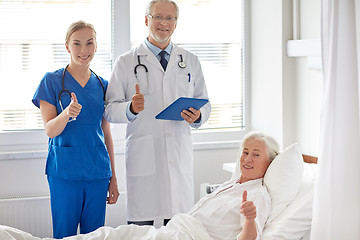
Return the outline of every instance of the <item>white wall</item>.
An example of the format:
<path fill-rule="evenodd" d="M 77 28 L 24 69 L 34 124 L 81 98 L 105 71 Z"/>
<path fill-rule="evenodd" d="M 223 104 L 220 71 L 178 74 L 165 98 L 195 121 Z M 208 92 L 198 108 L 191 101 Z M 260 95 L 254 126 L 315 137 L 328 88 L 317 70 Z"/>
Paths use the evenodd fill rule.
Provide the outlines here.
<path fill-rule="evenodd" d="M 308 57 L 296 57 L 297 79 L 297 88 L 299 93 L 298 102 L 296 107 L 299 120 L 297 128 L 297 138 L 303 147 L 304 153 L 317 156 L 319 152 L 320 111 L 322 96 L 322 76 L 321 69 L 309 69 L 309 66 L 312 59 Z M 320 40 L 321 32 L 321 0 L 300 0 L 300 39 L 316 39 Z M 321 48 L 317 50 L 321 53 Z"/>
<path fill-rule="evenodd" d="M 0 197 L 22 196 L 35 195 L 47 195 L 49 194 L 45 170 L 46 153 L 36 154 L 42 157 L 29 156 L 24 158 L 20 157 L 16 159 L 0 159 Z M 228 147 L 203 149 L 203 148 L 194 149 L 194 173 L 195 201 L 199 200 L 199 187 L 201 183 L 210 183 L 212 184 L 224 182 L 226 180 L 230 179 L 231 175 L 229 172 L 222 170 L 223 163 L 230 162 L 235 162 L 238 150 L 238 147 L 232 144 Z M 124 192 L 124 173 L 125 169 L 124 164 L 124 154 L 122 153 L 116 155 L 116 169 L 118 180 L 119 190 Z"/>
<path fill-rule="evenodd" d="M 310 77 L 317 74 L 309 70 L 307 57 L 296 58 L 287 56 L 287 41 L 293 38 L 292 0 L 251 0 L 251 112 L 251 129 L 265 131 L 276 138 L 282 147 L 286 147 L 294 142 L 299 142 L 303 152 L 314 155 L 318 155 L 319 112 L 321 96 L 321 80 L 310 81 Z M 320 0 L 300 0 L 300 39 L 320 39 Z"/>
<path fill-rule="evenodd" d="M 230 147 L 229 148 L 199 149 L 194 149 L 194 175 L 195 197 L 195 202 L 199 200 L 200 192 L 200 184 L 205 183 L 214 184 L 218 184 L 230 179 L 231 179 L 231 173 L 224 170 L 222 170 L 223 163 L 231 162 L 235 162 L 237 155 L 238 151 L 238 147 Z"/>
<path fill-rule="evenodd" d="M 251 128 L 257 130 L 264 131 L 273 136 L 278 140 L 281 146 L 284 144 L 285 138 L 284 134 L 288 132 L 284 123 L 284 119 L 288 113 L 284 111 L 285 104 L 284 93 L 290 90 L 292 85 L 288 84 L 289 90 L 284 88 L 283 84 L 286 78 L 284 74 L 284 64 L 285 58 L 284 45 L 285 41 L 284 36 L 284 22 L 289 19 L 284 19 L 283 12 L 285 13 L 288 9 L 283 9 L 283 0 L 274 0 L 270 1 L 264 0 L 251 0 L 251 35 L 250 39 L 251 45 L 251 106 Z M 291 98 L 290 102 L 294 102 Z"/>

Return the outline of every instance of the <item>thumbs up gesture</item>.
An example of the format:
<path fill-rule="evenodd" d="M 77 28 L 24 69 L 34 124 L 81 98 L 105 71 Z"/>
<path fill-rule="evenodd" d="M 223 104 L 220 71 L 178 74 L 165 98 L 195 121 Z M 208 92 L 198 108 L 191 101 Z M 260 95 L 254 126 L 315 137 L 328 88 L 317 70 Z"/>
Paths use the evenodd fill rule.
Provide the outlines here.
<path fill-rule="evenodd" d="M 78 116 L 80 112 L 82 107 L 78 102 L 77 98 L 74 92 L 72 92 L 71 95 L 71 101 L 67 108 L 66 109 L 66 115 L 74 120 L 75 120 L 77 116 Z"/>
<path fill-rule="evenodd" d="M 144 110 L 144 103 L 145 101 L 144 96 L 140 91 L 140 87 L 137 83 L 135 86 L 135 93 L 132 98 L 132 103 L 131 101 L 130 109 L 133 114 L 137 114 L 143 110 Z"/>
<path fill-rule="evenodd" d="M 256 217 L 256 207 L 252 201 L 248 201 L 247 198 L 247 193 L 246 189 L 243 193 L 242 200 L 242 204 L 240 209 L 240 213 L 243 214 L 247 221 L 248 220 L 254 220 Z"/>

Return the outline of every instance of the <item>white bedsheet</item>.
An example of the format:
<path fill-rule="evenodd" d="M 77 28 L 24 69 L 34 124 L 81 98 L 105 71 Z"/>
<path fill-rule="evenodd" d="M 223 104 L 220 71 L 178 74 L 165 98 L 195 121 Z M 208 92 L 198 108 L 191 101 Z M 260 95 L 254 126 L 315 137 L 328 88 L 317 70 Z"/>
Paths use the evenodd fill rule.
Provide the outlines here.
<path fill-rule="evenodd" d="M 186 214 L 176 214 L 167 225 L 157 229 L 152 226 L 122 225 L 116 228 L 106 227 L 102 227 L 93 232 L 83 235 L 78 235 L 66 238 L 66 240 L 111 240 L 115 239 L 138 240 L 193 240 L 197 239 L 206 240 L 211 240 L 205 228 L 201 224 L 201 223 L 191 216 Z M 42 238 L 35 237 L 30 234 L 20 230 L 6 226 L 0 225 L 0 240 L 38 240 Z M 53 238 L 44 238 L 44 239 L 49 240 Z"/>

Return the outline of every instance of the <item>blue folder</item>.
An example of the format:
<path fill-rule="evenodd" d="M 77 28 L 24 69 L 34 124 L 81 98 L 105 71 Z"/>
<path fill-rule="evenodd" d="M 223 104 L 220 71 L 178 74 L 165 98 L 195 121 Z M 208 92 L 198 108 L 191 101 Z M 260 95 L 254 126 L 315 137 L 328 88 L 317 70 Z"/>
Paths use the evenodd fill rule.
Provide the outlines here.
<path fill-rule="evenodd" d="M 199 109 L 209 101 L 206 99 L 189 98 L 185 97 L 180 97 L 171 104 L 157 115 L 157 116 L 154 117 L 157 119 L 171 120 L 180 121 L 185 120 L 181 117 L 181 113 L 183 110 L 187 110 L 191 107 L 198 110 Z"/>

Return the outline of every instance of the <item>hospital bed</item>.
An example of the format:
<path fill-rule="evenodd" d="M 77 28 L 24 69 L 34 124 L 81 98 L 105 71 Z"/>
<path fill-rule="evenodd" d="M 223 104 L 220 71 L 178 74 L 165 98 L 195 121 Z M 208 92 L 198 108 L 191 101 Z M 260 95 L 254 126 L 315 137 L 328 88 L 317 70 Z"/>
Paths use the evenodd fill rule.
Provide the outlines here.
<path fill-rule="evenodd" d="M 272 210 L 263 232 L 262 240 L 310 240 L 312 216 L 312 209 L 314 185 L 317 172 L 317 158 L 309 155 L 302 154 L 300 150 L 299 145 L 295 143 L 291 145 L 279 154 L 270 165 L 264 178 L 264 183 L 268 188 L 272 201 Z M 236 169 L 236 163 L 230 163 L 223 168 L 229 171 Z M 207 186 L 207 193 L 211 193 L 219 184 Z M 235 174 L 233 174 L 233 177 L 239 177 Z"/>
<path fill-rule="evenodd" d="M 263 232 L 262 240 L 310 240 L 312 213 L 312 208 L 314 184 L 317 171 L 317 158 L 301 154 L 298 144 L 292 144 L 278 155 L 269 166 L 264 178 L 264 183 L 267 187 L 272 201 L 272 207 L 270 215 Z M 206 230 L 188 214 L 181 214 L 176 216 L 169 222 L 168 226 L 158 229 L 148 226 L 144 227 L 123 225 L 116 228 L 106 227 L 100 228 L 89 235 L 79 235 L 68 239 L 76 240 L 86 240 L 90 239 L 94 240 L 132 239 L 149 240 L 147 239 L 167 240 L 171 239 L 175 240 L 196 239 L 208 239 Z M 40 240 L 40 239 L 20 230 L 0 225 L 0 239 Z"/>

